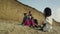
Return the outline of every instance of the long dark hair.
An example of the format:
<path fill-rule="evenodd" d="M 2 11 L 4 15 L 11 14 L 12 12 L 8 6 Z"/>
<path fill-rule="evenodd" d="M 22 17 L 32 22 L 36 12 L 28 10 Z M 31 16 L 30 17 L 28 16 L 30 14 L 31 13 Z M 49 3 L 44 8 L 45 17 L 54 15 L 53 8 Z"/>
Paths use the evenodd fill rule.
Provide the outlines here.
<path fill-rule="evenodd" d="M 51 16 L 51 9 L 48 7 L 47 6 L 44 10 L 44 13 L 45 17 Z"/>

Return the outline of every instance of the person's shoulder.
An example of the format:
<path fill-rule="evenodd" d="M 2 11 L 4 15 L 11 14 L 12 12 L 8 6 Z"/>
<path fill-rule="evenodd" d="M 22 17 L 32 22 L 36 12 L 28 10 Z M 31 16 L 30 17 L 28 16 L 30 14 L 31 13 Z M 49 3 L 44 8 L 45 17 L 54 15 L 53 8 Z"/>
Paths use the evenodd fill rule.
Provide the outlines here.
<path fill-rule="evenodd" d="M 52 16 L 50 16 L 45 19 L 49 20 L 52 20 Z"/>
<path fill-rule="evenodd" d="M 48 18 L 52 18 L 52 16 L 48 16 L 50 17 L 46 17 Z"/>

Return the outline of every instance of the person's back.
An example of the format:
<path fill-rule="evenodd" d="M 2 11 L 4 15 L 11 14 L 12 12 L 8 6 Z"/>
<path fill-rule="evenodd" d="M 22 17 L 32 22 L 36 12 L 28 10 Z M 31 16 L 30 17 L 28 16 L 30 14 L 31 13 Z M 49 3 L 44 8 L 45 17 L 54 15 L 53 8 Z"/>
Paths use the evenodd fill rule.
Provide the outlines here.
<path fill-rule="evenodd" d="M 35 24 L 38 25 L 38 23 L 37 19 L 34 19 Z"/>
<path fill-rule="evenodd" d="M 24 15 L 22 23 L 23 25 L 26 20 L 27 18 L 27 13 L 24 13 Z"/>

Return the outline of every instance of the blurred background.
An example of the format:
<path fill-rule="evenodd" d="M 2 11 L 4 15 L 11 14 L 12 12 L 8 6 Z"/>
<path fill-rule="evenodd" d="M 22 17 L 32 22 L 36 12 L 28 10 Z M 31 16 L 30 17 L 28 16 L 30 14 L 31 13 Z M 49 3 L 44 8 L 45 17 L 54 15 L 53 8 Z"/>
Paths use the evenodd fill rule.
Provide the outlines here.
<path fill-rule="evenodd" d="M 24 4 L 28 5 L 35 8 L 43 13 L 44 9 L 47 7 L 51 8 L 52 12 L 52 16 L 56 21 L 60 22 L 60 0 L 18 0 L 18 1 L 23 3 Z"/>

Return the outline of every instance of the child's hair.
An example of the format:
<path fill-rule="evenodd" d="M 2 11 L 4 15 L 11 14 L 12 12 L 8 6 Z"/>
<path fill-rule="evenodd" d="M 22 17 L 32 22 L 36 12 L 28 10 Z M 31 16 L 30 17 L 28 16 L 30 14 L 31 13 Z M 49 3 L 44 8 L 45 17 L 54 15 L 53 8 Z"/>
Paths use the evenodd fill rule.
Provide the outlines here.
<path fill-rule="evenodd" d="M 51 9 L 48 7 L 47 6 L 44 10 L 45 17 L 51 16 Z"/>
<path fill-rule="evenodd" d="M 28 14 L 26 13 L 24 13 L 24 16 Z"/>

